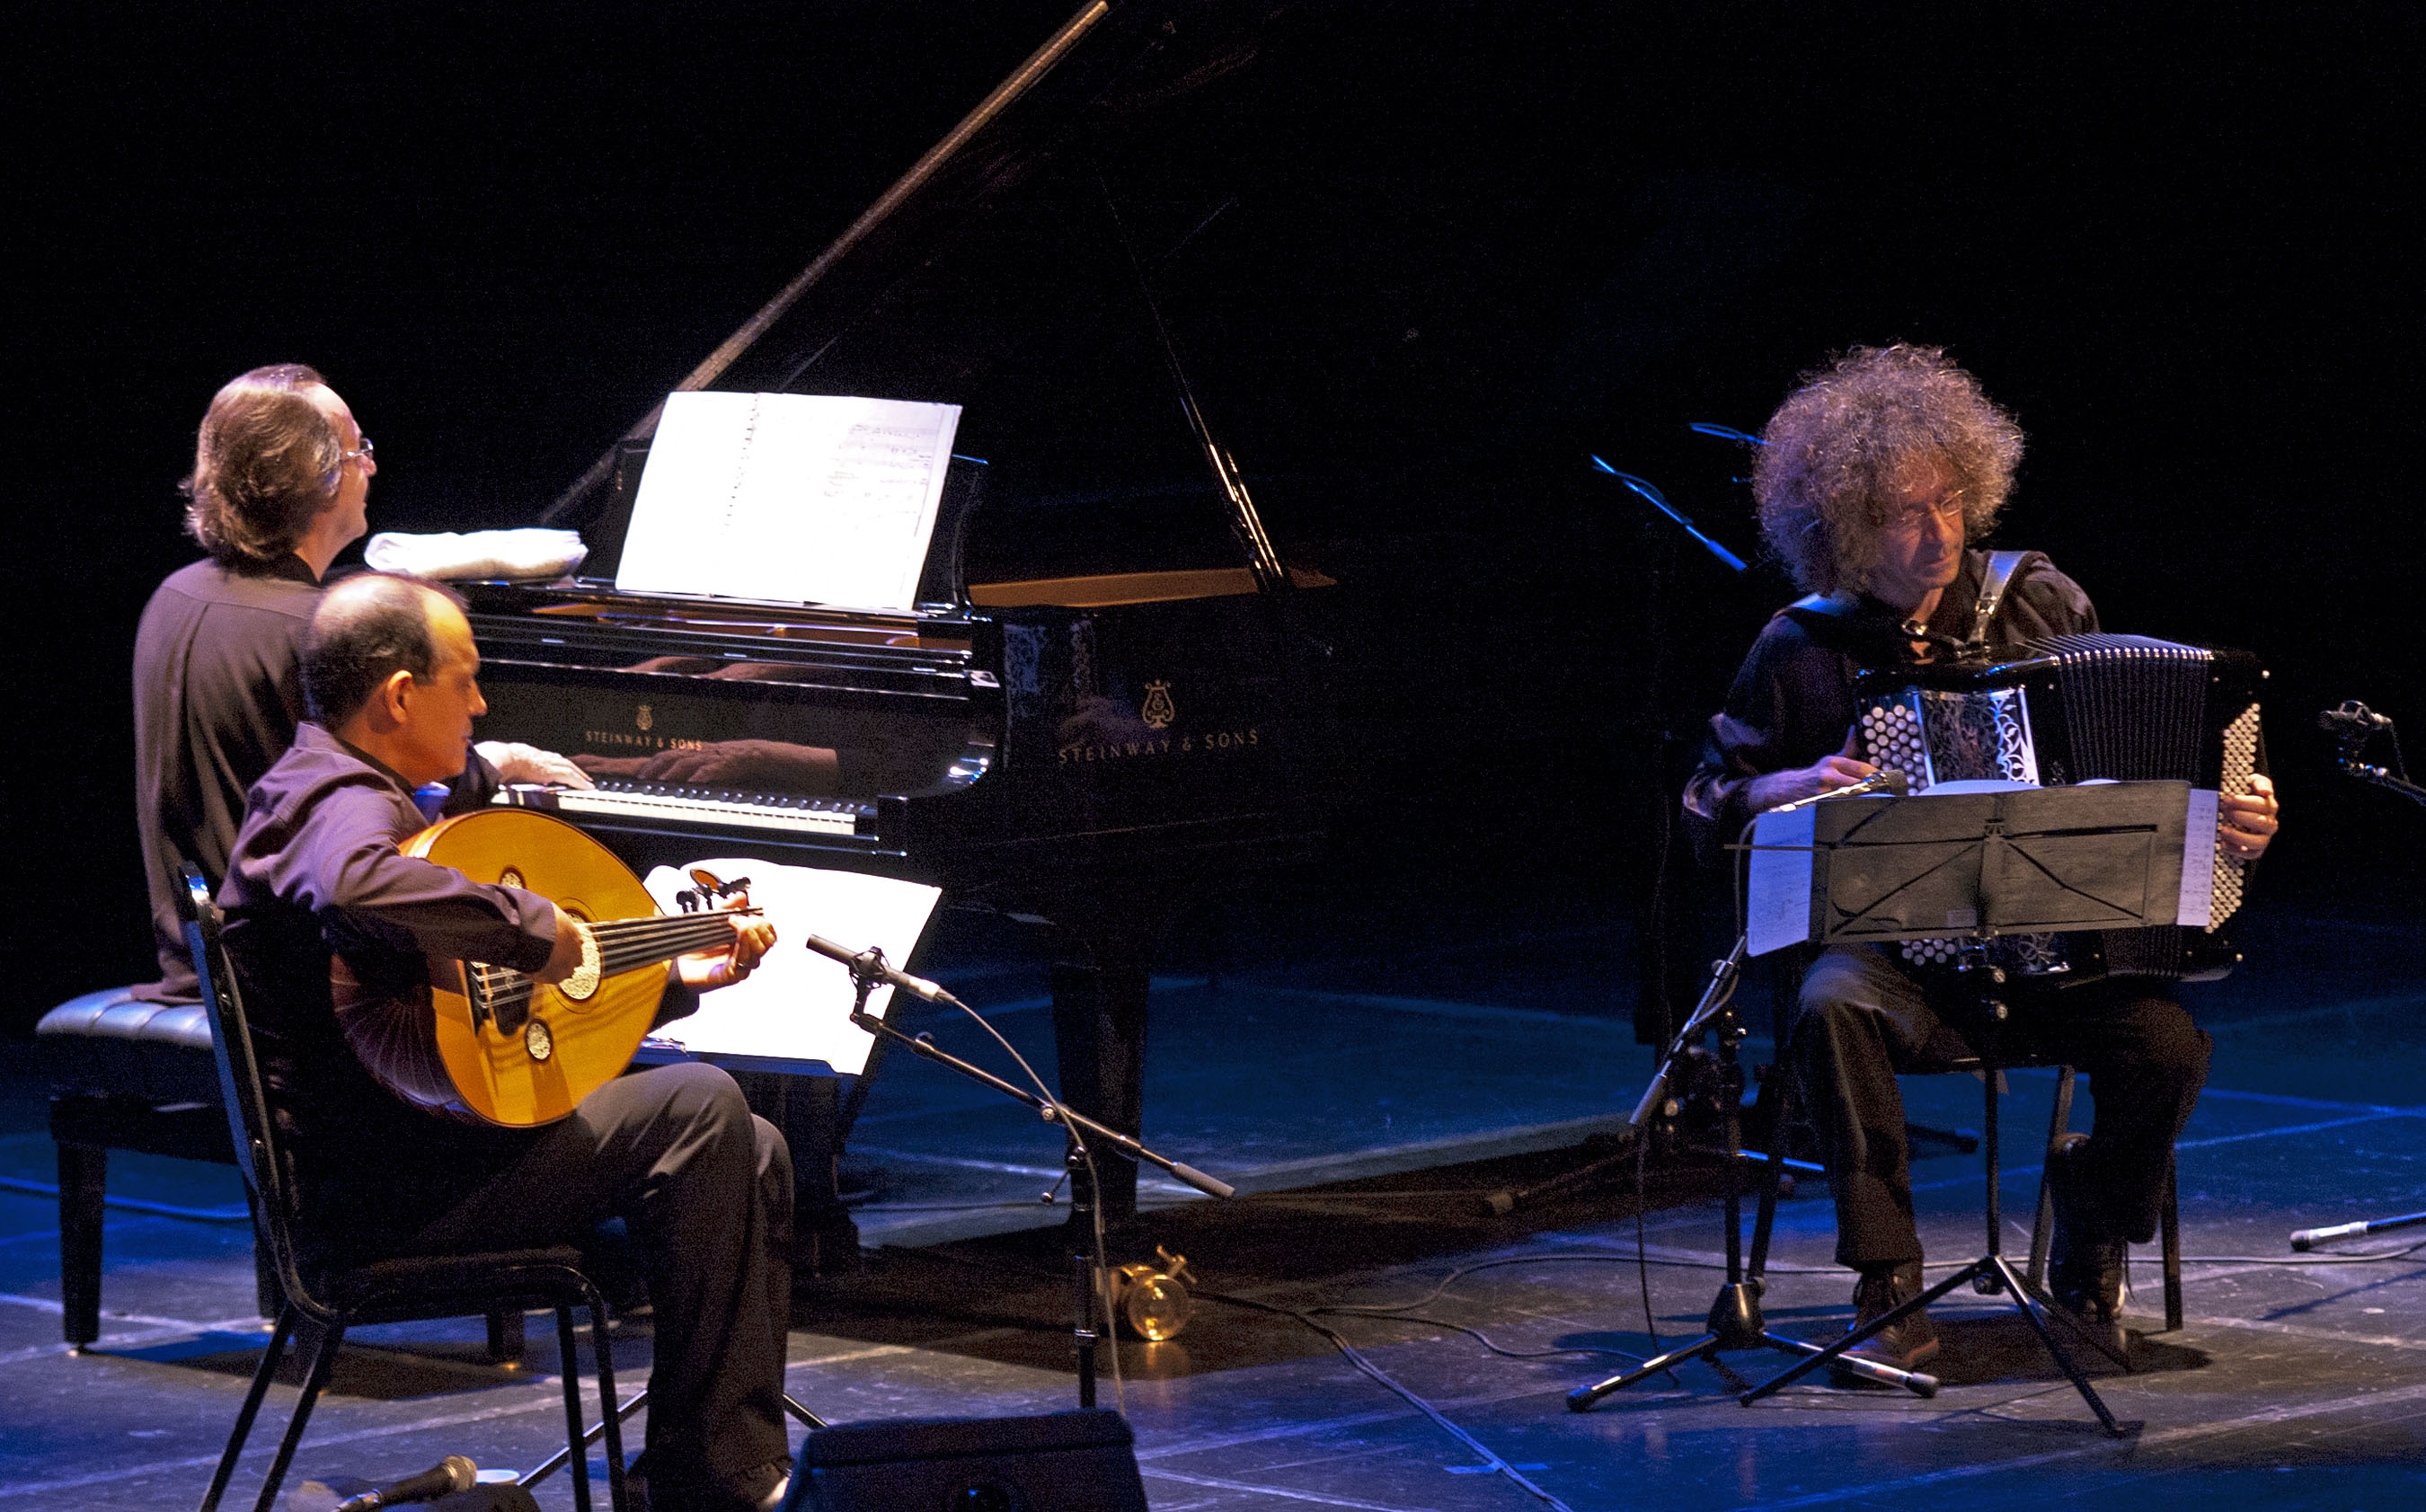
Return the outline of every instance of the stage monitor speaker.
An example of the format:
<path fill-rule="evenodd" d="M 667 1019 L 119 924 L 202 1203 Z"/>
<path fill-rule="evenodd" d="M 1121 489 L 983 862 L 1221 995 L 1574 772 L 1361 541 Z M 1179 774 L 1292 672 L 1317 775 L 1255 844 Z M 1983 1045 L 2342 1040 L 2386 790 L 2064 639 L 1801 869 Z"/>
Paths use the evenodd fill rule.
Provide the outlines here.
<path fill-rule="evenodd" d="M 783 1512 L 1148 1512 L 1130 1429 L 1124 1418 L 1106 1408 L 1017 1418 L 880 1421 L 813 1430 L 801 1447 Z"/>

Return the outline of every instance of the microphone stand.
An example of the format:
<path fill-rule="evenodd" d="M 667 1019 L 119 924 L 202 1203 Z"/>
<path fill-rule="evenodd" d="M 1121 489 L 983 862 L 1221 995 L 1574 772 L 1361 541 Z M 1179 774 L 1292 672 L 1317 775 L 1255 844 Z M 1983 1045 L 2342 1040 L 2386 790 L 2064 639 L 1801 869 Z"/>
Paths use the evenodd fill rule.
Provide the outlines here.
<path fill-rule="evenodd" d="M 2337 768 L 2347 775 L 2426 806 L 2426 789 L 2407 779 L 2392 720 L 2353 700 L 2319 714 L 2319 727 L 2337 737 L 2338 743 Z M 2395 1216 L 2296 1231 L 2288 1238 L 2291 1250 L 2309 1252 L 2316 1245 L 2426 1224 L 2426 1211 Z M 2371 736 L 2380 731 L 2392 738 L 2396 763 L 2404 768 L 2398 774 L 2364 761 L 2365 748 Z"/>
<path fill-rule="evenodd" d="M 1787 1159 L 1783 1152 L 1784 1127 L 1772 1128 L 1769 1156 L 1755 1157 L 1741 1150 L 1741 1098 L 1745 1083 L 1736 1048 L 1747 1033 L 1731 1004 L 1748 951 L 1748 933 L 1739 933 L 1728 956 L 1713 963 L 1709 982 L 1692 1013 L 1681 1026 L 1620 1135 L 1620 1158 L 1637 1142 L 1655 1113 L 1663 1110 L 1678 1069 L 1705 1033 L 1716 1028 L 1722 1156 L 1732 1164 L 1762 1159 L 1767 1170 L 1748 1267 L 1741 1244 L 1741 1185 L 1731 1178 L 1724 1200 L 1726 1275 L 1706 1316 L 1704 1336 L 1608 1378 L 1572 1391 L 1565 1399 L 1570 1411 L 1584 1412 L 1607 1396 L 1693 1358 L 1705 1360 L 1734 1389 L 1739 1378 L 1720 1357 L 1722 1351 L 1763 1348 L 1809 1357 L 1826 1352 L 1824 1346 L 1768 1331 L 1759 1302 L 1780 1178 L 1788 1167 L 1820 1175 L 1821 1167 Z M 1933 1397 L 1940 1382 L 1933 1376 L 1852 1356 L 1839 1356 L 1840 1368 L 1880 1383 L 1900 1386 L 1922 1397 Z M 1775 807 L 1771 812 L 1806 807 L 1830 797 L 1884 791 L 1900 796 L 1909 785 L 1902 772 L 1887 768 L 1860 782 Z M 1498 1197 L 1515 1199 L 1577 1180 L 1579 1171 L 1523 1194 L 1496 1194 L 1492 1204 L 1500 1211 Z"/>
<path fill-rule="evenodd" d="M 1157 1166 L 1188 1185 L 1210 1197 L 1225 1198 L 1236 1194 L 1233 1186 L 1151 1150 L 1135 1138 L 1068 1108 L 1065 1104 L 1005 1080 L 936 1046 L 929 1035 L 907 1035 L 866 1010 L 872 989 L 900 974 L 884 961 L 881 951 L 870 949 L 848 962 L 856 993 L 849 1021 L 885 1043 L 895 1044 L 1036 1110 L 1044 1121 L 1060 1123 L 1068 1139 L 1065 1157 L 1071 1186 L 1071 1256 L 1080 1407 L 1093 1407 L 1096 1396 L 1096 1351 L 1105 1331 L 1099 1327 L 1097 1272 L 1104 1257 L 1092 1254 L 1096 1198 L 1082 1138 L 1098 1139 L 1125 1155 Z M 955 997 L 935 989 L 935 1000 L 965 1008 Z"/>

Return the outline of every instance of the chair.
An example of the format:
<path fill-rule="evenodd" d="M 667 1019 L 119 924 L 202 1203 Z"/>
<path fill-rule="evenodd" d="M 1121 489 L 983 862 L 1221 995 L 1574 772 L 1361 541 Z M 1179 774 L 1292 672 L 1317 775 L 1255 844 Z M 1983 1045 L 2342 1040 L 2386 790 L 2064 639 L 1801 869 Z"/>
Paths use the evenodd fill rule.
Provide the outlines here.
<path fill-rule="evenodd" d="M 229 966 L 217 908 L 198 873 L 184 870 L 179 903 L 210 1019 L 218 1070 L 237 1161 L 254 1205 L 261 1243 L 285 1298 L 200 1512 L 218 1508 L 290 1338 L 306 1326 L 317 1335 L 302 1390 L 257 1502 L 256 1512 L 270 1512 L 346 1332 L 355 1325 L 421 1321 L 548 1305 L 556 1311 L 576 1507 L 590 1510 L 579 1372 L 575 1369 L 574 1306 L 589 1309 L 597 1367 L 611 1508 L 624 1512 L 626 1492 L 605 1302 L 580 1268 L 581 1253 L 570 1247 L 388 1260 L 331 1273 L 308 1275 L 299 1257 L 297 1214 L 288 1152 L 269 1111 L 237 979 Z"/>
<path fill-rule="evenodd" d="M 2178 1331 L 2183 1326 L 2184 1316 L 2176 1173 L 2173 1157 L 2169 1152 L 2160 1214 L 2159 1236 L 2165 1332 Z M 2053 1226 L 2053 1195 L 2043 1168 L 2032 1230 L 2032 1241 L 2026 1277 L 2033 1286 L 2041 1285 L 2046 1269 Z M 2068 1130 L 2076 1086 L 2076 1071 L 2071 1066 L 2060 1066 L 2058 1086 L 2050 1118 L 2048 1146 L 2050 1151 Z"/>
<path fill-rule="evenodd" d="M 1979 1258 L 1857 1332 L 1851 1333 L 1740 1395 L 1747 1406 L 1828 1363 L 1851 1348 L 1969 1281 L 1981 1295 L 2004 1295 L 2028 1322 L 2108 1434 L 2124 1438 L 2130 1430 L 2115 1419 L 2046 1319 L 2057 1315 L 2085 1342 L 2127 1372 L 2131 1363 L 2077 1327 L 2070 1316 L 2053 1306 L 2041 1287 L 2051 1242 L 2052 1196 L 2044 1161 L 2027 1273 L 2017 1271 L 2002 1251 L 2002 1212 L 2000 1180 L 1999 1096 L 2004 1072 L 2050 1063 L 1973 1056 L 1932 1065 L 1925 1073 L 1971 1073 L 1981 1078 L 1983 1105 L 1981 1143 L 1986 1180 L 1984 1206 L 1985 1250 Z M 2168 1330 L 2181 1327 L 2180 1271 L 2176 1195 L 2169 1160 L 2161 1223 Z M 1766 1258 L 1786 1140 L 1772 1136 L 1771 1162 L 1755 1226 L 1754 1254 Z M 2047 1144 L 2050 1151 L 2068 1125 L 2076 1077 L 2072 1066 L 2058 1065 L 2059 1082 Z M 1777 1134 L 1785 1131 L 1782 1110 Z"/>

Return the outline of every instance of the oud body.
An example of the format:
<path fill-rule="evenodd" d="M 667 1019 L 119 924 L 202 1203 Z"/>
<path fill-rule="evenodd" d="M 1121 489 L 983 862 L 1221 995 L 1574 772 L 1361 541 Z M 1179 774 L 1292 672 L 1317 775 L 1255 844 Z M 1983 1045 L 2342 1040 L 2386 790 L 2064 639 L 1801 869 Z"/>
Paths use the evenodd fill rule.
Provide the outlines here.
<path fill-rule="evenodd" d="M 734 935 L 726 912 L 665 916 L 630 869 L 596 841 L 570 824 L 526 809 L 494 808 L 445 819 L 402 843 L 401 852 L 460 871 L 474 880 L 537 893 L 589 927 L 582 969 L 562 984 L 542 985 L 508 968 L 432 958 L 427 986 L 408 991 L 374 991 L 358 979 L 340 957 L 332 962 L 332 999 L 339 1023 L 359 1059 L 391 1090 L 424 1110 L 477 1126 L 532 1127 L 562 1118 L 588 1093 L 623 1071 L 658 1012 L 673 957 L 727 942 Z"/>

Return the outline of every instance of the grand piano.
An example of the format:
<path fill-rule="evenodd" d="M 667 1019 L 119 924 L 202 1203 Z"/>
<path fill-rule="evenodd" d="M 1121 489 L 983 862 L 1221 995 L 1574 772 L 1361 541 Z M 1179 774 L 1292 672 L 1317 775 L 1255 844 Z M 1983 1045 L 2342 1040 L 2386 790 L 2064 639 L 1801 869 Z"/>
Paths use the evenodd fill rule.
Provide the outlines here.
<path fill-rule="evenodd" d="M 623 539 L 657 415 L 653 410 L 547 509 L 544 523 L 579 527 L 592 550 L 575 577 L 543 585 L 474 584 L 467 590 L 490 712 L 480 732 L 567 752 L 599 775 L 596 792 L 526 796 L 594 833 L 639 869 L 718 853 L 884 873 L 940 884 L 949 902 L 1058 925 L 1061 959 L 1051 978 L 1062 1096 L 1107 1124 L 1139 1131 L 1148 969 L 1172 917 L 1312 851 L 1338 770 L 1318 604 L 1330 580 L 1279 556 L 1241 475 L 1188 385 L 1186 320 L 1167 320 L 1155 276 L 1190 232 L 1123 197 L 1145 171 L 1121 134 L 1140 111 L 1185 95 L 1251 50 L 1266 9 L 1090 0 L 749 323 L 683 380 L 681 388 L 831 393 L 964 403 L 963 455 L 952 463 L 915 605 L 908 612 L 630 593 L 613 587 Z M 1073 214 L 1098 259 L 1084 307 L 1049 319 L 1076 393 L 1119 391 L 1098 434 L 1083 414 L 987 410 L 1005 367 L 1034 363 L 1005 307 L 1047 299 L 1036 228 L 1054 225 L 1064 248 Z M 1067 482 L 1074 445 L 1129 455 L 1156 449 L 1193 470 L 1193 486 L 1090 497 Z M 1135 1168 L 1105 1163 L 1099 1198 L 1113 1215 L 1134 1208 Z M 834 1231 L 831 1193 L 804 1184 L 804 1223 Z M 799 1151 L 818 1188 L 831 1173 L 831 1149 Z M 1055 467 L 1023 465 L 1028 448 L 1052 449 Z M 1064 478 L 1040 502 L 1035 478 Z"/>

